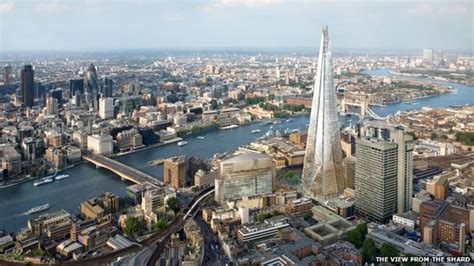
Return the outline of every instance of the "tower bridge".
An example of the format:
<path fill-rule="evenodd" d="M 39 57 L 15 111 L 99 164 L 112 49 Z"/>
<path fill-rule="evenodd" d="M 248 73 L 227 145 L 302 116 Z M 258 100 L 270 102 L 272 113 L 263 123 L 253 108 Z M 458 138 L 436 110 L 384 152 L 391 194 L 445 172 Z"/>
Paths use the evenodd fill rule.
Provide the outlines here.
<path fill-rule="evenodd" d="M 342 113 L 350 113 L 352 112 L 348 109 L 352 107 L 358 107 L 360 111 L 356 114 L 359 115 L 361 119 L 362 118 L 369 116 L 373 118 L 381 120 L 385 120 L 389 118 L 390 117 L 382 117 L 378 115 L 371 109 L 370 108 L 368 102 L 368 98 L 365 94 L 357 99 L 349 99 L 345 97 L 341 99 L 339 108 Z"/>

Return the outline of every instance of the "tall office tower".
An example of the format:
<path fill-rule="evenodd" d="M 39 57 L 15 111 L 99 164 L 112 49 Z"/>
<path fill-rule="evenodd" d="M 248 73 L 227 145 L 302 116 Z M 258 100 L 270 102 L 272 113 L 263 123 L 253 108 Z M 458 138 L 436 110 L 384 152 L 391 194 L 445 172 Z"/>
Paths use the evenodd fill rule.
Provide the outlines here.
<path fill-rule="evenodd" d="M 58 113 L 58 101 L 57 99 L 52 97 L 48 97 L 46 100 L 46 104 L 45 111 L 46 115 L 54 115 Z"/>
<path fill-rule="evenodd" d="M 215 181 L 215 186 L 216 190 L 215 197 L 216 201 L 223 203 L 227 200 L 238 199 L 244 197 L 271 194 L 272 192 L 273 184 L 275 173 L 275 166 L 272 161 L 267 155 L 255 153 L 248 153 L 235 156 L 220 162 L 220 172 L 219 176 Z"/>
<path fill-rule="evenodd" d="M 433 63 L 433 49 L 423 49 L 423 61 L 426 63 L 431 63 L 429 64 Z"/>
<path fill-rule="evenodd" d="M 99 100 L 99 115 L 102 119 L 106 119 L 113 118 L 114 116 L 114 100 L 113 98 L 109 98 L 101 97 Z"/>
<path fill-rule="evenodd" d="M 88 92 L 93 92 L 98 93 L 99 91 L 99 81 L 96 69 L 97 68 L 93 65 L 95 64 L 90 64 L 89 68 L 87 70 L 85 80 L 85 87 Z"/>
<path fill-rule="evenodd" d="M 5 66 L 4 67 L 3 77 L 4 79 L 4 85 L 10 85 L 12 81 L 12 66 L 8 65 L 7 65 Z"/>
<path fill-rule="evenodd" d="M 81 92 L 80 93 L 80 94 L 84 94 L 84 80 L 82 79 L 71 79 L 69 82 L 70 97 L 72 98 L 72 96 L 77 94 L 77 91 Z"/>
<path fill-rule="evenodd" d="M 31 65 L 25 65 L 23 70 L 22 68 L 21 73 L 21 92 L 22 96 L 23 104 L 28 107 L 32 107 L 34 104 L 34 73 L 33 69 Z"/>
<path fill-rule="evenodd" d="M 328 33 L 328 29 L 326 26 L 323 30 L 317 70 L 313 92 L 313 97 L 306 150 L 304 161 L 303 174 L 303 184 L 306 194 L 315 198 L 324 198 L 336 195 L 344 190 L 346 186 L 342 168 L 342 156 L 336 99 L 333 76 L 331 53 Z"/>
<path fill-rule="evenodd" d="M 360 136 L 356 141 L 356 153 L 357 157 L 356 166 L 355 188 L 356 192 L 356 211 L 371 220 L 383 223 L 389 220 L 394 213 L 402 213 L 411 209 L 413 170 L 413 160 L 412 153 L 414 144 L 411 136 L 406 133 L 403 127 L 399 126 L 389 126 L 385 121 L 365 119 L 361 123 Z"/>
<path fill-rule="evenodd" d="M 356 161 L 356 157 L 354 157 L 350 156 L 343 159 L 343 170 L 347 188 L 355 189 L 355 179 Z"/>
<path fill-rule="evenodd" d="M 172 187 L 177 188 L 182 188 L 187 186 L 188 176 L 187 177 L 188 164 L 185 156 L 178 156 L 171 158 L 164 161 L 163 170 L 164 183 L 170 183 Z"/>
<path fill-rule="evenodd" d="M 51 97 L 56 99 L 59 106 L 62 106 L 62 89 L 60 88 L 58 88 L 50 91 Z"/>
<path fill-rule="evenodd" d="M 113 95 L 113 80 L 110 78 L 104 78 L 104 84 L 101 91 L 102 97 L 112 97 Z"/>

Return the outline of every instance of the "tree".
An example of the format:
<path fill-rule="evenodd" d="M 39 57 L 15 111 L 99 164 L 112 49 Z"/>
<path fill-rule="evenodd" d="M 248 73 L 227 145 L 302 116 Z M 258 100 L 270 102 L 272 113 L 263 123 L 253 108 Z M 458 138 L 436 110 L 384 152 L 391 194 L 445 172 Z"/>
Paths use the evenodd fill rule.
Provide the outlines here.
<path fill-rule="evenodd" d="M 37 248 L 33 250 L 33 254 L 37 257 L 43 257 L 41 256 L 45 255 L 45 251 L 40 248 Z"/>
<path fill-rule="evenodd" d="M 218 108 L 218 104 L 216 100 L 214 99 L 213 98 L 210 102 L 212 109 L 214 110 Z"/>
<path fill-rule="evenodd" d="M 347 241 L 354 245 L 356 248 L 360 248 L 362 246 L 363 242 L 364 241 L 363 236 L 360 231 L 357 228 L 349 231 L 348 231 L 346 235 Z"/>
<path fill-rule="evenodd" d="M 457 141 L 464 143 L 466 145 L 474 145 L 474 132 L 457 132 L 455 136 Z"/>
<path fill-rule="evenodd" d="M 433 140 L 437 138 L 437 134 L 433 132 L 431 135 L 431 139 Z"/>
<path fill-rule="evenodd" d="M 142 228 L 139 219 L 135 217 L 127 217 L 126 221 L 126 225 L 124 231 L 126 235 L 132 236 L 136 236 L 141 234 Z"/>
<path fill-rule="evenodd" d="M 119 206 L 121 210 L 127 209 L 128 207 L 133 206 L 134 206 L 135 203 L 133 198 L 129 196 L 124 196 L 126 197 L 120 197 L 119 200 Z"/>
<path fill-rule="evenodd" d="M 163 230 L 167 226 L 167 222 L 164 218 L 160 218 L 153 226 L 153 229 L 159 231 Z"/>
<path fill-rule="evenodd" d="M 383 257 L 395 257 L 399 255 L 399 253 L 395 246 L 391 244 L 387 243 L 384 243 L 381 247 L 380 251 L 380 255 Z"/>
<path fill-rule="evenodd" d="M 368 232 L 367 224 L 366 223 L 362 223 L 362 224 L 357 225 L 357 228 L 362 235 L 363 235 L 364 239 Z"/>
<path fill-rule="evenodd" d="M 373 240 L 369 238 L 370 239 L 366 239 L 363 243 L 362 248 L 363 257 L 365 262 L 371 263 L 373 262 L 373 258 L 375 257 L 377 249 Z"/>
<path fill-rule="evenodd" d="M 175 212 L 175 213 L 179 211 L 180 207 L 180 205 L 179 201 L 176 197 L 172 197 L 167 200 L 167 204 L 168 208 L 169 208 Z"/>
<path fill-rule="evenodd" d="M 273 94 L 269 94 L 268 96 L 268 100 L 271 101 L 273 101 L 275 99 L 275 95 Z"/>
<path fill-rule="evenodd" d="M 354 229 L 347 232 L 347 241 L 348 241 L 353 244 L 356 248 L 361 248 L 365 239 L 367 232 L 367 226 L 364 222 L 364 224 L 360 224 Z"/>

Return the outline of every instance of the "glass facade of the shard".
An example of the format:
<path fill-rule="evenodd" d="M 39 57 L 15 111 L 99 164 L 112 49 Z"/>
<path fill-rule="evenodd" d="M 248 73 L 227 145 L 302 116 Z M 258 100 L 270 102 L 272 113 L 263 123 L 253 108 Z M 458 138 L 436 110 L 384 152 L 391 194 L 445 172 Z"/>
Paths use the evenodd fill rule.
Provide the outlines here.
<path fill-rule="evenodd" d="M 303 175 L 303 184 L 306 194 L 315 198 L 324 198 L 334 196 L 341 192 L 346 188 L 342 165 L 342 152 L 340 142 L 340 134 L 336 101 L 336 94 L 334 84 L 331 53 L 327 26 L 325 27 L 322 34 L 317 70 L 313 92 L 313 96 L 306 151 L 304 162 Z"/>

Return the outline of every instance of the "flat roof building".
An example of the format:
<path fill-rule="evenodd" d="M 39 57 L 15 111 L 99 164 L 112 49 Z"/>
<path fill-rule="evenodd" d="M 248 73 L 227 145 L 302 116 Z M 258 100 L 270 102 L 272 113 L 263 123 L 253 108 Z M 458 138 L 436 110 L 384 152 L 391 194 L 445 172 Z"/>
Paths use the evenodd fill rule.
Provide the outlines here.
<path fill-rule="evenodd" d="M 269 156 L 257 153 L 244 153 L 246 154 L 237 155 L 220 162 L 220 176 L 216 179 L 215 184 L 216 191 L 215 196 L 216 201 L 220 202 L 224 202 L 229 199 L 236 199 L 247 196 L 253 196 L 261 194 L 272 194 L 273 183 L 275 174 L 275 167 Z"/>

